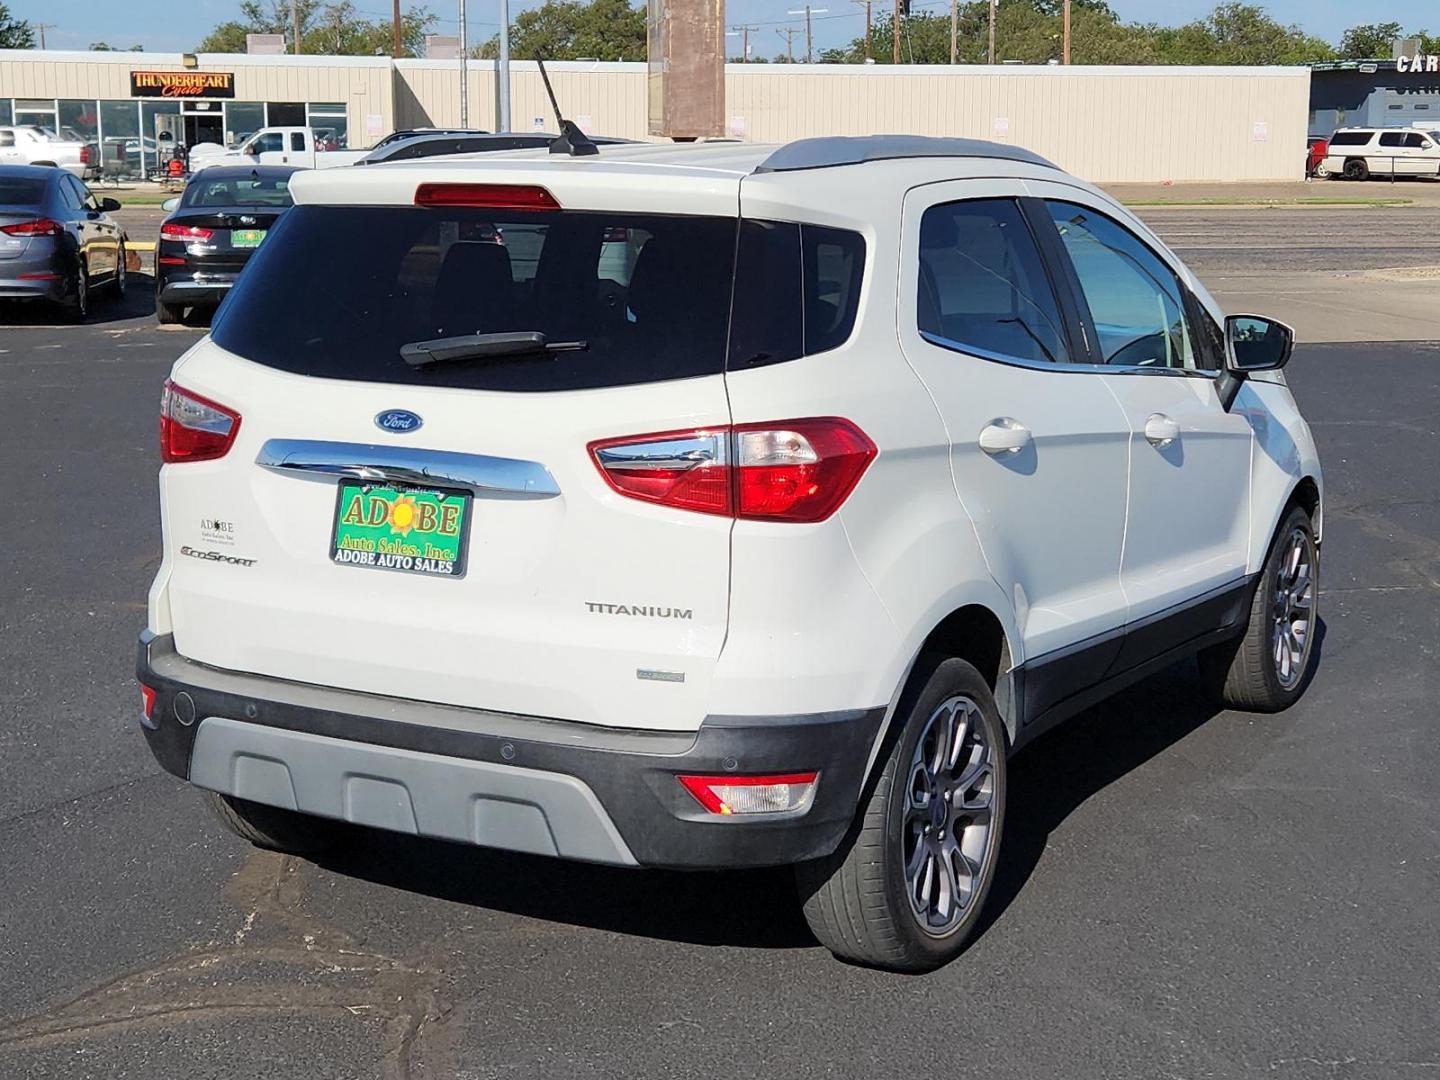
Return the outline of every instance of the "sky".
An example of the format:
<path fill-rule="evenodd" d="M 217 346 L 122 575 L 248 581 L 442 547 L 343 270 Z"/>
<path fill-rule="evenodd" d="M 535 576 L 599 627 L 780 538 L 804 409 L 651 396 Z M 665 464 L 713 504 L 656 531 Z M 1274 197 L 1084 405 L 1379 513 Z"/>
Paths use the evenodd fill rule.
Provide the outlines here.
<path fill-rule="evenodd" d="M 32 22 L 50 24 L 45 33 L 48 48 L 84 49 L 98 40 L 123 49 L 139 44 L 152 53 L 190 51 L 214 25 L 237 17 L 239 0 L 5 0 L 14 15 Z M 1430 26 L 1414 25 L 1418 5 L 1412 0 L 1373 0 L 1365 4 L 1339 0 L 1260 0 L 1274 17 L 1286 23 L 1298 23 L 1311 33 L 1335 43 L 1346 28 L 1359 22 L 1399 21 L 1409 29 L 1440 30 L 1440 10 L 1434 10 Z M 763 27 L 752 38 L 752 51 L 768 56 L 784 51 L 779 29 L 788 25 L 803 26 L 803 19 L 786 14 L 804 5 L 793 0 L 727 0 L 727 21 L 732 25 L 746 23 Z M 1109 0 L 1123 20 L 1176 24 L 1202 16 L 1214 7 L 1214 0 Z M 851 0 L 811 0 L 828 11 L 814 16 L 815 49 L 842 44 L 863 33 L 863 7 Z M 490 38 L 497 30 L 498 0 L 467 0 L 467 35 L 474 43 Z M 456 33 L 457 0 L 432 0 L 427 6 L 441 18 L 436 32 Z M 355 0 L 356 8 L 371 18 L 389 18 L 389 0 Z M 913 0 L 918 8 L 938 10 L 949 6 L 946 0 Z M 538 4 L 540 0 L 511 0 L 511 15 Z M 740 53 L 738 39 L 732 39 L 731 55 Z"/>

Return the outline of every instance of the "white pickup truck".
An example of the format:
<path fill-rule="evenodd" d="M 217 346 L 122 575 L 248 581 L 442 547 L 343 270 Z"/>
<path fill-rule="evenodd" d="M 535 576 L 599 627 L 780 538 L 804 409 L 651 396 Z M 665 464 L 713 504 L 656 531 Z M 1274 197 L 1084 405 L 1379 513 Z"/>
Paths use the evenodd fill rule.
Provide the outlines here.
<path fill-rule="evenodd" d="M 353 150 L 325 149 L 326 141 L 317 139 L 314 131 L 308 127 L 265 127 L 251 135 L 237 149 L 229 150 L 214 144 L 201 144 L 191 149 L 190 165 L 193 172 L 214 165 L 257 164 L 275 164 L 314 168 L 324 168 L 354 164 L 367 154 L 368 150 Z"/>
<path fill-rule="evenodd" d="M 92 148 L 84 142 L 59 138 L 41 127 L 32 125 L 0 125 L 0 164 L 54 165 L 64 169 L 83 180 L 96 165 Z"/>

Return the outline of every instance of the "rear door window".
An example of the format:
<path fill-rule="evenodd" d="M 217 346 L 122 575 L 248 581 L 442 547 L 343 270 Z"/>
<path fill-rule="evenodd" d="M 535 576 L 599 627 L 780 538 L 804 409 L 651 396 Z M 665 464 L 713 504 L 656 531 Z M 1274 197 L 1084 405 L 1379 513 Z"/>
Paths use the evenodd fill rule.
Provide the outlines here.
<path fill-rule="evenodd" d="M 935 205 L 925 210 L 920 226 L 920 267 L 917 302 L 917 327 L 932 343 L 995 359 L 1053 363 L 1070 363 L 1064 326 L 1056 297 L 1037 246 L 1017 203 L 1011 199 L 978 199 Z"/>
<path fill-rule="evenodd" d="M 575 211 L 541 212 L 448 208 L 298 206 L 289 212 L 258 252 L 215 321 L 212 336 L 222 348 L 268 366 L 318 377 L 391 383 L 515 391 L 574 390 L 717 374 L 724 370 L 737 219 Z M 400 355 L 404 344 L 465 335 L 539 331 L 551 342 L 585 342 L 583 350 L 411 366 Z"/>

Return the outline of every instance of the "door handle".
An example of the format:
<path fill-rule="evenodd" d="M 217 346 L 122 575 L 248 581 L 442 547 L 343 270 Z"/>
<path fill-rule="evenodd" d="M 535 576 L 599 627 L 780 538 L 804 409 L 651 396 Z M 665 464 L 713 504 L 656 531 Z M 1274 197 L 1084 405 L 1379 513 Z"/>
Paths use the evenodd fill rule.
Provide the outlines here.
<path fill-rule="evenodd" d="M 1031 444 L 1033 438 L 1030 430 L 1012 418 L 1002 417 L 990 422 L 979 434 L 978 441 L 982 450 L 990 455 L 1009 454 L 1017 453 Z"/>
<path fill-rule="evenodd" d="M 1180 437 L 1180 428 L 1177 422 L 1162 413 L 1154 413 L 1147 419 L 1144 430 L 1145 436 L 1150 443 L 1157 448 L 1163 449 Z"/>

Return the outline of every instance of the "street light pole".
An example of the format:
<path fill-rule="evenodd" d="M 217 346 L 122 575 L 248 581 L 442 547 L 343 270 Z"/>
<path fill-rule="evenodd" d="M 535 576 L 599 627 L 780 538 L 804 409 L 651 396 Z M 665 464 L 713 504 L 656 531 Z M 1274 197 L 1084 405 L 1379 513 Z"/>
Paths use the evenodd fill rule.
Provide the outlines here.
<path fill-rule="evenodd" d="M 898 65 L 901 61 L 901 47 L 900 43 L 902 0 L 894 0 L 894 9 L 892 19 L 892 63 Z"/>
<path fill-rule="evenodd" d="M 499 130 L 503 132 L 512 131 L 511 118 L 510 40 L 509 29 L 509 0 L 499 0 L 499 14 L 500 24 L 499 33 L 498 74 L 499 82 L 497 95 Z"/>
<path fill-rule="evenodd" d="M 950 56 L 949 61 L 951 65 L 957 64 L 958 46 L 957 42 L 958 22 L 958 0 L 951 0 L 950 7 Z"/>
<path fill-rule="evenodd" d="M 393 0 L 393 29 L 392 56 L 396 58 L 400 57 L 402 50 L 402 40 L 401 17 L 400 0 Z"/>
<path fill-rule="evenodd" d="M 468 128 L 468 65 L 465 0 L 459 0 L 458 7 L 458 30 L 460 61 L 460 128 Z"/>
<path fill-rule="evenodd" d="M 298 9 L 298 4 L 297 0 L 291 0 L 290 4 L 293 48 L 293 53 L 298 56 L 301 52 L 300 29 Z"/>
<path fill-rule="evenodd" d="M 1064 0 L 1063 7 L 1063 64 L 1067 65 L 1071 64 L 1071 0 Z"/>
<path fill-rule="evenodd" d="M 988 50 L 988 63 L 992 65 L 996 63 L 996 16 L 997 0 L 990 0 L 989 9 Z"/>

